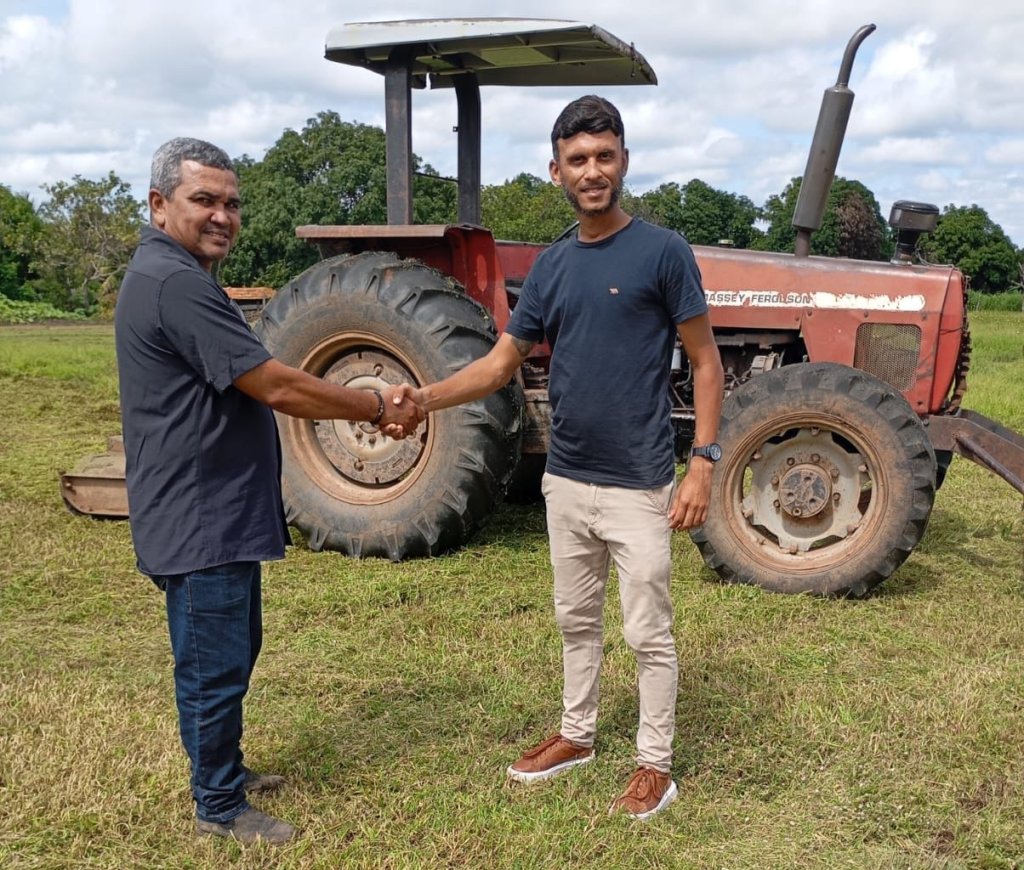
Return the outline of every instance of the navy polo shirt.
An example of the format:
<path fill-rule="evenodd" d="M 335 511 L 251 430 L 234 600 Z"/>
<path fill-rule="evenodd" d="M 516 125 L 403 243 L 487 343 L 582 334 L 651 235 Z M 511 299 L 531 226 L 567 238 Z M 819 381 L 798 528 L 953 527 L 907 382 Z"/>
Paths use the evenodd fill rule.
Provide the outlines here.
<path fill-rule="evenodd" d="M 181 574 L 235 561 L 282 559 L 288 536 L 283 514 L 280 479 L 280 448 L 273 411 L 231 385 L 239 377 L 272 357 L 246 323 L 239 308 L 187 250 L 159 229 L 146 227 L 121 286 L 114 319 L 131 530 L 140 571 L 151 576 Z"/>
<path fill-rule="evenodd" d="M 689 245 L 680 234 L 634 218 L 625 228 L 602 240 L 588 244 L 573 236 L 551 246 L 538 257 L 528 275 L 506 331 L 514 337 L 534 342 L 546 338 L 552 351 L 548 385 L 552 416 L 547 467 L 549 473 L 587 483 L 643 490 L 663 486 L 674 479 L 673 433 L 670 415 L 669 374 L 677 324 L 707 312 L 699 269 Z"/>

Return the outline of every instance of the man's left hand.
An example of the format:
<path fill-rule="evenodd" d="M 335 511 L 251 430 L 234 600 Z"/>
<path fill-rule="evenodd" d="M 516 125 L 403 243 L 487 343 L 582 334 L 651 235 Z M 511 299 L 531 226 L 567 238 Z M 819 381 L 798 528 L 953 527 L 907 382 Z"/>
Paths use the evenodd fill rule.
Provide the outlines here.
<path fill-rule="evenodd" d="M 704 459 L 694 457 L 688 463 L 686 473 L 676 490 L 668 516 L 670 528 L 677 530 L 687 530 L 702 525 L 707 517 L 710 500 L 712 478 L 714 467 L 713 463 Z"/>

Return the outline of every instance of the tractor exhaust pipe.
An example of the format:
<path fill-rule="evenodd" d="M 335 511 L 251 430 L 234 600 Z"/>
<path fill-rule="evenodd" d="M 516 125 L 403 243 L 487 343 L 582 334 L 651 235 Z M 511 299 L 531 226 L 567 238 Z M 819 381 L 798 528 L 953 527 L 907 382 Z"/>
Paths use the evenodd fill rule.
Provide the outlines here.
<path fill-rule="evenodd" d="M 795 257 L 808 257 L 810 250 L 811 234 L 820 228 L 827 200 L 833 180 L 852 107 L 854 95 L 848 86 L 855 55 L 860 45 L 876 28 L 873 23 L 860 27 L 851 38 L 845 50 L 836 85 L 825 90 L 792 222 L 797 231 L 795 246 Z"/>

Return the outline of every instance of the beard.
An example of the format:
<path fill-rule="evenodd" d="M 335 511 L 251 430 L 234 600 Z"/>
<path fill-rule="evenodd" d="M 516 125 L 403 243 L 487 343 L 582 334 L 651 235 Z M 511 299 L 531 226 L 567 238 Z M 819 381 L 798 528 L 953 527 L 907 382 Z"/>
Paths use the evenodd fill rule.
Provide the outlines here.
<path fill-rule="evenodd" d="M 578 197 L 567 187 L 563 187 L 564 194 L 577 216 L 584 217 L 597 217 L 607 213 L 613 209 L 617 204 L 619 200 L 622 188 L 622 183 L 611 187 L 611 194 L 607 204 L 598 208 L 587 208 L 582 206 Z"/>

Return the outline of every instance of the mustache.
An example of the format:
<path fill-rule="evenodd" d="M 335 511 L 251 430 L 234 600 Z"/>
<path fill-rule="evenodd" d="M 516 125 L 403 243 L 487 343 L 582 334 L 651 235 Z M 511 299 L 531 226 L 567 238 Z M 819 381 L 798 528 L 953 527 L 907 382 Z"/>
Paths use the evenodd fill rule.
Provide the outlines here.
<path fill-rule="evenodd" d="M 591 208 L 583 207 L 575 193 L 566 187 L 563 187 L 563 191 L 574 212 L 579 216 L 595 217 L 611 211 L 618 203 L 623 187 L 623 182 L 616 185 L 609 185 L 592 186 L 583 190 L 604 189 L 610 187 L 612 193 L 606 206 L 599 208 Z"/>

